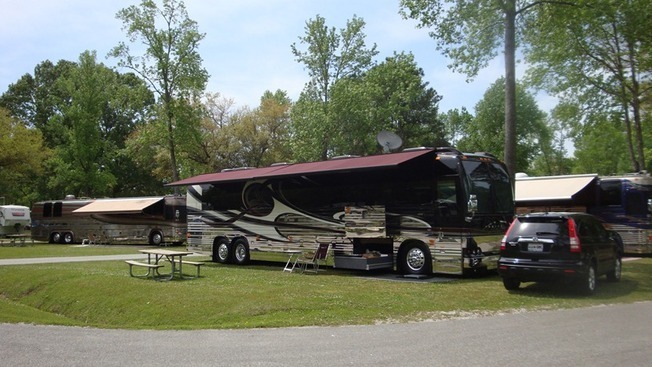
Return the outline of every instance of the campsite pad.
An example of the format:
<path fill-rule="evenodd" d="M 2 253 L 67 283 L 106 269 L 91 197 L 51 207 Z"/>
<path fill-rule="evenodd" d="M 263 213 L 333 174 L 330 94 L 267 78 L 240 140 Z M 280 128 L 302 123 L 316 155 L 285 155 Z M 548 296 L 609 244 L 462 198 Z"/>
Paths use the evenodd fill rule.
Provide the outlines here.
<path fill-rule="evenodd" d="M 419 283 L 432 283 L 449 282 L 454 281 L 460 279 L 455 277 L 449 276 L 430 276 L 408 275 L 401 275 L 393 273 L 369 273 L 360 275 L 361 278 L 377 280 L 392 281 L 404 282 Z"/>

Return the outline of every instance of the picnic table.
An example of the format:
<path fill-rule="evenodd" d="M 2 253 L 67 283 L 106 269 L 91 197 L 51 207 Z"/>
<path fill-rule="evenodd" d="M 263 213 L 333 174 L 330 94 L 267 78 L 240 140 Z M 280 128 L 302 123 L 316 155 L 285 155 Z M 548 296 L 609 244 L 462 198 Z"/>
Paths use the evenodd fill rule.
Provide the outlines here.
<path fill-rule="evenodd" d="M 184 278 L 182 271 L 184 260 L 182 259 L 186 256 L 193 254 L 192 252 L 171 250 L 167 249 L 142 249 L 138 251 L 148 255 L 147 263 L 143 263 L 136 261 L 126 261 L 130 266 L 130 275 L 135 277 L 160 276 L 167 280 L 172 280 L 176 275 L 180 278 Z M 133 274 L 132 267 L 137 266 L 146 267 L 148 270 L 144 276 L 137 276 Z M 166 260 L 170 263 L 171 269 L 169 274 L 160 274 L 159 269 L 163 267 L 162 260 Z M 185 263 L 197 266 L 197 276 L 199 276 L 199 268 L 204 263 L 190 262 Z"/>
<path fill-rule="evenodd" d="M 28 238 L 32 238 L 30 234 L 7 234 L 6 236 L 10 241 L 12 245 L 24 246 Z M 32 242 L 33 244 L 33 239 Z"/>

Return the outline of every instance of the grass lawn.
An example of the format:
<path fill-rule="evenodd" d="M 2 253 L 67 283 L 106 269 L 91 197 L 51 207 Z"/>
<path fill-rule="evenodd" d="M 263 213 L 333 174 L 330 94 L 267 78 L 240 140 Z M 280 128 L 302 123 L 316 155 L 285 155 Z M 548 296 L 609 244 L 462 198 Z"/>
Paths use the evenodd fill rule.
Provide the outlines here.
<path fill-rule="evenodd" d="M 163 282 L 129 277 L 127 264 L 122 261 L 113 261 L 0 266 L 0 322 L 48 324 L 135 329 L 191 329 L 252 328 L 298 326 L 321 326 L 419 321 L 481 314 L 578 307 L 652 300 L 652 258 L 624 262 L 622 280 L 618 283 L 610 283 L 601 278 L 595 296 L 584 297 L 565 287 L 527 283 L 517 292 L 506 292 L 498 275 L 476 278 L 444 277 L 442 282 L 407 282 L 380 280 L 365 273 L 328 268 L 317 275 L 282 272 L 283 263 L 256 263 L 246 266 L 225 265 L 208 262 L 202 269 L 202 278 Z M 29 257 L 123 254 L 136 254 L 138 247 L 78 247 L 50 245 L 35 245 L 24 247 L 0 247 L 0 259 Z"/>

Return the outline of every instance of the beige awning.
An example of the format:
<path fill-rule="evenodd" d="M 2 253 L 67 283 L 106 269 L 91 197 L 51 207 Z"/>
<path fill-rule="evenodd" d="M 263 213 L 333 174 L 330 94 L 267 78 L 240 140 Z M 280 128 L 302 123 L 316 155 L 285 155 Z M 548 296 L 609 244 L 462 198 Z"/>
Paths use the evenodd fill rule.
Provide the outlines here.
<path fill-rule="evenodd" d="M 136 213 L 141 212 L 148 207 L 159 202 L 165 198 L 163 197 L 141 197 L 139 198 L 102 199 L 98 199 L 80 208 L 73 211 L 73 213 L 110 213 L 114 214 L 121 213 Z"/>
<path fill-rule="evenodd" d="M 580 191 L 597 178 L 597 174 L 588 174 L 586 175 L 546 176 L 544 177 L 529 177 L 517 178 L 515 182 L 515 202 L 541 201 L 564 200 L 571 200 L 575 194 Z"/>

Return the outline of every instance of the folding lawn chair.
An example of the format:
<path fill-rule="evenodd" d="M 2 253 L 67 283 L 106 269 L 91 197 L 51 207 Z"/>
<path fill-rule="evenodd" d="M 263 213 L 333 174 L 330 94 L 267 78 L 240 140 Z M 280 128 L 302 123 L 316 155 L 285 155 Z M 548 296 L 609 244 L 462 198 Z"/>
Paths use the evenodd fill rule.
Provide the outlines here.
<path fill-rule="evenodd" d="M 316 251 L 312 252 L 305 253 L 297 259 L 296 263 L 302 273 L 309 271 L 316 273 L 319 271 L 320 264 L 325 264 L 328 254 L 330 244 L 326 243 L 320 243 Z M 312 270 L 308 270 L 308 266 L 312 266 Z"/>

